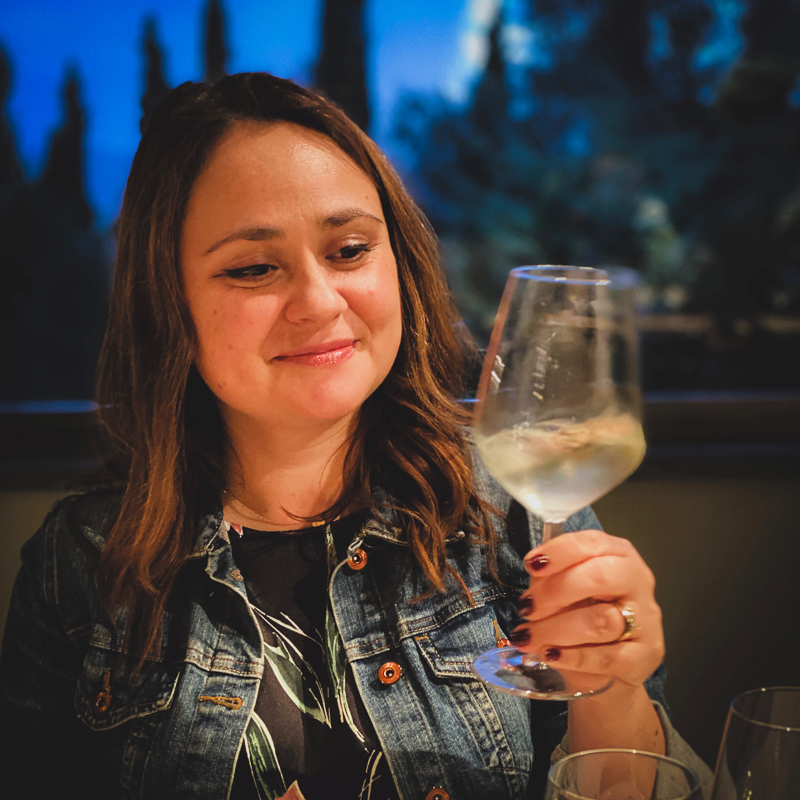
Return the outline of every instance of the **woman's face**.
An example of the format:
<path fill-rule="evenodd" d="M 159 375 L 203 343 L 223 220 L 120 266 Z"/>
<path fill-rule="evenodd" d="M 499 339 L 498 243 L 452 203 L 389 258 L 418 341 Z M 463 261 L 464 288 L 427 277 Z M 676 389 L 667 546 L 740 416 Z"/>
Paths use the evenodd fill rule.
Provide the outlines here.
<path fill-rule="evenodd" d="M 401 305 L 397 268 L 378 194 L 371 180 L 334 144 L 324 136 L 289 123 L 238 122 L 221 140 L 191 191 L 181 237 L 181 270 L 185 294 L 196 331 L 195 363 L 202 377 L 217 398 L 223 416 L 229 423 L 248 422 L 285 431 L 311 423 L 351 420 L 363 402 L 385 379 L 396 357 L 401 339 Z"/>

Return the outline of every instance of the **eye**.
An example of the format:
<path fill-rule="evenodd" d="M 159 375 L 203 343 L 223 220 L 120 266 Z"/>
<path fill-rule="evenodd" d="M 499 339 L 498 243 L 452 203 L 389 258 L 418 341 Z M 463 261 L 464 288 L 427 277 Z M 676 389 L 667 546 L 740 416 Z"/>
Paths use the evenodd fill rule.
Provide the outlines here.
<path fill-rule="evenodd" d="M 225 276 L 235 280 L 256 282 L 267 276 L 277 268 L 268 264 L 254 264 L 248 266 L 226 269 L 221 273 Z"/>
<path fill-rule="evenodd" d="M 355 243 L 348 244 L 340 248 L 336 251 L 329 258 L 337 261 L 350 263 L 357 262 L 360 258 L 373 249 L 373 245 L 366 243 Z"/>

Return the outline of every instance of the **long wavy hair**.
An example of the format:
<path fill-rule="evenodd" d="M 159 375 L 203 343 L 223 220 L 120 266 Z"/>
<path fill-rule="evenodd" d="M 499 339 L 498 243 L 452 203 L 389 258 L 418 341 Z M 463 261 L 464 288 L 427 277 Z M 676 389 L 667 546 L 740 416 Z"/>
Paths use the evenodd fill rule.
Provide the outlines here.
<path fill-rule="evenodd" d="M 103 605 L 109 613 L 123 607 L 129 610 L 130 653 L 139 667 L 158 650 L 162 618 L 168 595 L 197 538 L 199 517 L 224 487 L 225 434 L 213 396 L 193 366 L 195 333 L 181 284 L 179 242 L 190 191 L 222 135 L 239 121 L 284 122 L 299 125 L 330 138 L 368 176 L 378 190 L 398 268 L 402 307 L 402 337 L 399 353 L 386 380 L 363 405 L 345 458 L 343 494 L 316 519 L 335 517 L 355 501 L 369 502 L 376 484 L 391 487 L 391 505 L 399 515 L 408 545 L 433 591 L 444 589 L 447 574 L 464 583 L 446 559 L 445 538 L 460 528 L 493 551 L 494 539 L 486 507 L 473 489 L 470 455 L 464 432 L 466 416 L 458 401 L 464 390 L 465 360 L 473 350 L 455 309 L 440 265 L 435 235 L 377 146 L 333 104 L 296 84 L 261 72 L 228 76 L 214 85 L 186 83 L 173 90 L 157 109 L 144 132 L 131 169 L 118 226 L 118 252 L 108 326 L 99 362 L 98 399 L 101 424 L 111 451 L 107 474 L 122 492 L 121 509 L 99 560 L 98 577 Z"/>

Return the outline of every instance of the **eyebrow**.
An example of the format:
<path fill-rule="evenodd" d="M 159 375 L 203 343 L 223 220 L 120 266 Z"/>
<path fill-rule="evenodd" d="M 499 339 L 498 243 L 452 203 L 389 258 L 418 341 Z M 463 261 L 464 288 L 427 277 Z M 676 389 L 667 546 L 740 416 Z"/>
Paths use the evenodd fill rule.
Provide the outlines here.
<path fill-rule="evenodd" d="M 350 207 L 325 217 L 321 222 L 322 228 L 329 228 L 340 227 L 358 218 L 365 218 L 373 220 L 383 225 L 385 221 L 357 207 Z"/>
<path fill-rule="evenodd" d="M 279 228 L 268 226 L 255 226 L 251 225 L 239 228 L 214 243 L 205 252 L 205 256 L 225 245 L 237 240 L 256 241 L 264 241 L 286 237 L 285 231 Z M 384 221 L 370 213 L 356 207 L 350 207 L 334 213 L 323 218 L 320 222 L 320 226 L 324 229 L 341 227 L 358 218 L 366 218 L 377 222 L 383 225 Z"/>
<path fill-rule="evenodd" d="M 272 227 L 262 226 L 247 226 L 237 229 L 214 243 L 205 251 L 205 255 L 210 254 L 226 244 L 239 240 L 256 241 L 264 241 L 284 237 L 285 233 L 280 229 Z"/>

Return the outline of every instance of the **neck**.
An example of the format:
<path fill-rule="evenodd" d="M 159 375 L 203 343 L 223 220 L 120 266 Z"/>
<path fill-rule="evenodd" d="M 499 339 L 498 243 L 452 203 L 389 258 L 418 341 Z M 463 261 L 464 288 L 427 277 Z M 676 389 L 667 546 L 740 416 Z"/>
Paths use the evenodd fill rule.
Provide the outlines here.
<path fill-rule="evenodd" d="M 308 518 L 322 512 L 336 501 L 343 489 L 343 468 L 348 442 L 355 426 L 355 417 L 324 425 L 277 429 L 254 425 L 250 420 L 225 419 L 229 445 L 226 462 L 227 490 L 242 503 L 271 522 L 281 525 L 296 526 L 297 522 L 289 514 Z M 230 508 L 233 517 L 241 517 L 244 510 Z"/>

